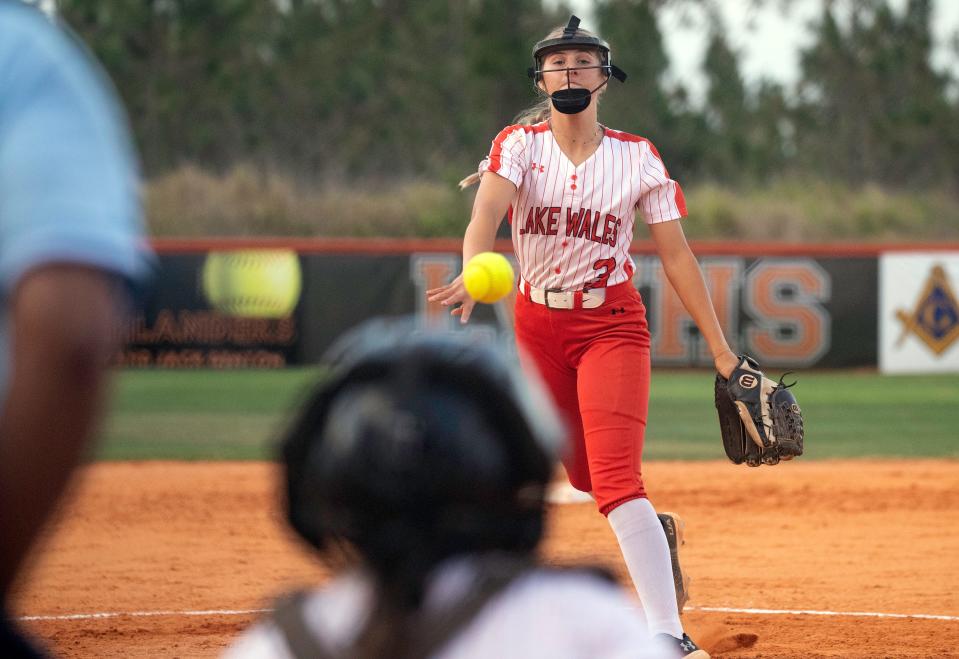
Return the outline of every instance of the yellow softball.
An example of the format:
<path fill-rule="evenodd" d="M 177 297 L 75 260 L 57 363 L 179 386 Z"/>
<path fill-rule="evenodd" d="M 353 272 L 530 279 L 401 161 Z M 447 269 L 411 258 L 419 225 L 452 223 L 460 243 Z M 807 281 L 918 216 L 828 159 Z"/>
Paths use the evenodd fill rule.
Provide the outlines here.
<path fill-rule="evenodd" d="M 509 294 L 514 284 L 514 272 L 508 260 L 501 254 L 493 252 L 484 252 L 474 256 L 466 265 L 463 274 L 463 280 L 466 290 L 475 301 L 486 303 L 494 303 Z"/>
<path fill-rule="evenodd" d="M 302 279 L 298 256 L 294 251 L 278 249 L 246 250 L 210 252 L 205 261 L 202 273 L 202 289 L 210 305 L 222 313 L 238 316 L 269 318 L 280 318 L 288 316 L 293 312 L 300 298 Z"/>

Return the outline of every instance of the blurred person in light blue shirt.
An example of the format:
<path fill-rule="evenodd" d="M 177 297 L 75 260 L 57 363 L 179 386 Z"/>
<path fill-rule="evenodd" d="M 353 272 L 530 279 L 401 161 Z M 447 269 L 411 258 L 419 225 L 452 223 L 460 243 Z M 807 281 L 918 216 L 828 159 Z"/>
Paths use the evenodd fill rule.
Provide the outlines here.
<path fill-rule="evenodd" d="M 4 614 L 14 583 L 37 536 L 88 447 L 103 409 L 109 361 L 118 348 L 118 327 L 131 300 L 131 294 L 149 275 L 152 260 L 143 235 L 137 166 L 124 117 L 107 78 L 76 38 L 36 9 L 16 0 L 0 0 L 0 599 L 0 656 L 40 656 L 15 631 Z"/>

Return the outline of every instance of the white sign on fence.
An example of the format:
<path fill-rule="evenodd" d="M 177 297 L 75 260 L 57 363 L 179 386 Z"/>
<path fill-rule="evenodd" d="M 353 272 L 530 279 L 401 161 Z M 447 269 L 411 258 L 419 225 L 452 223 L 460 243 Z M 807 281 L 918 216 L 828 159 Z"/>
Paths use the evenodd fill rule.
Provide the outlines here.
<path fill-rule="evenodd" d="M 936 252 L 908 253 L 899 252 L 881 254 L 879 266 L 879 365 L 882 373 L 959 372 L 959 252 Z"/>

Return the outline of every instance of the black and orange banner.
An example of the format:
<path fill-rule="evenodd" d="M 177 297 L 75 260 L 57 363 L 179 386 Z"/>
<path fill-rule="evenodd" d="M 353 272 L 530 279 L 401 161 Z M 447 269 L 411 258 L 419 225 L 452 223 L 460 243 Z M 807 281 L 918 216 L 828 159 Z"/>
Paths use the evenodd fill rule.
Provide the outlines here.
<path fill-rule="evenodd" d="M 192 367 L 272 367 L 316 363 L 333 340 L 347 328 L 374 316 L 414 315 L 422 326 L 440 330 L 471 332 L 483 340 L 511 340 L 511 298 L 494 305 L 481 305 L 465 328 L 444 307 L 426 302 L 425 290 L 449 281 L 462 267 L 453 241 L 416 250 L 423 245 L 373 245 L 367 253 L 359 245 L 325 250 L 304 245 L 230 244 L 183 248 L 168 245 L 159 251 L 160 270 L 154 287 L 127 329 L 127 346 L 119 361 L 125 366 Z M 755 250 L 745 255 L 709 248 L 696 251 L 721 323 L 734 349 L 749 353 L 770 368 L 848 367 L 875 366 L 878 360 L 878 254 L 841 252 L 804 255 L 800 251 Z M 653 365 L 672 367 L 711 367 L 711 359 L 705 344 L 669 283 L 655 254 L 639 248 L 632 256 L 635 266 L 634 283 L 645 301 L 653 339 Z M 213 262 L 213 254 L 243 252 L 228 262 Z M 265 249 L 272 253 L 267 260 L 254 254 Z M 257 284 L 258 275 L 269 279 Z"/>

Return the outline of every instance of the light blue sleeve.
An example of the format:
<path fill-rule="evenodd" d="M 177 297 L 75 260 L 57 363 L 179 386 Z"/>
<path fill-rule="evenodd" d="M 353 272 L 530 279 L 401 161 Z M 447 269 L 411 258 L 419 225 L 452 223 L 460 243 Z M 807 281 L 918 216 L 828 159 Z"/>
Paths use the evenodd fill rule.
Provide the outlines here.
<path fill-rule="evenodd" d="M 151 256 L 144 237 L 137 165 L 124 116 L 105 77 L 95 62 L 73 38 L 32 10 L 0 2 L 0 287 L 0 295 L 7 296 L 24 273 L 43 263 L 62 262 L 85 264 L 115 273 L 136 285 L 150 272 Z"/>

